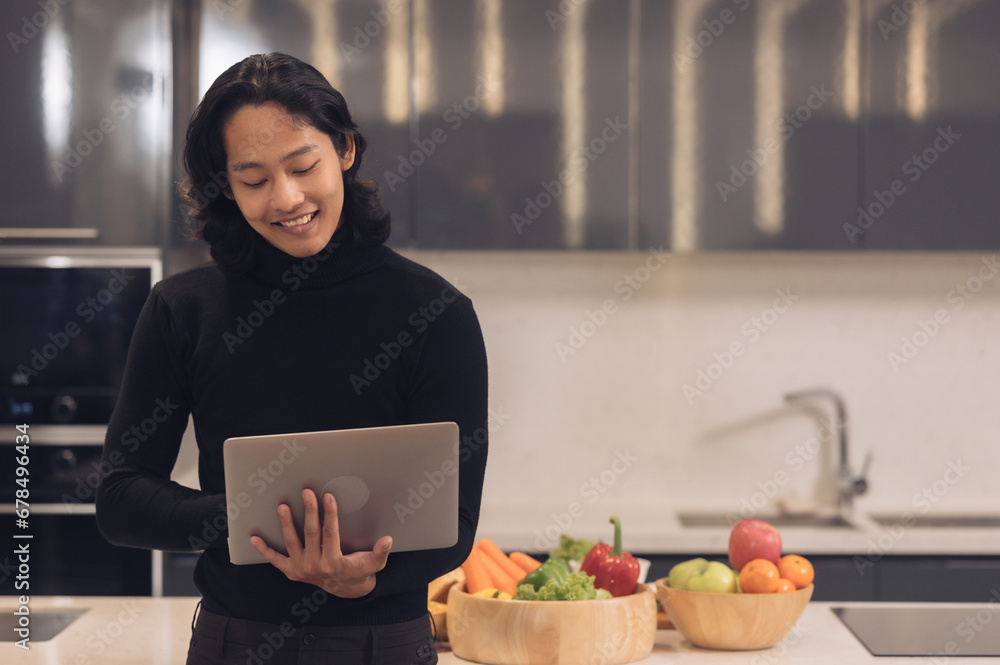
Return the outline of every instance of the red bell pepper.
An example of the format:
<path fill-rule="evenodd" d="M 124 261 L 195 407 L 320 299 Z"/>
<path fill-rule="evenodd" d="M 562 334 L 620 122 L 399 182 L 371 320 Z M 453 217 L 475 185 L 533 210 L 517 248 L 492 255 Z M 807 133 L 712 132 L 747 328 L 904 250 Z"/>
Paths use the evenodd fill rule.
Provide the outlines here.
<path fill-rule="evenodd" d="M 598 543 L 590 550 L 581 565 L 581 571 L 595 577 L 594 584 L 596 588 L 608 590 L 614 597 L 630 595 L 636 588 L 640 572 L 639 562 L 630 554 L 622 551 L 622 540 L 620 519 L 612 516 L 609 521 L 614 525 L 614 549 L 605 543 Z"/>

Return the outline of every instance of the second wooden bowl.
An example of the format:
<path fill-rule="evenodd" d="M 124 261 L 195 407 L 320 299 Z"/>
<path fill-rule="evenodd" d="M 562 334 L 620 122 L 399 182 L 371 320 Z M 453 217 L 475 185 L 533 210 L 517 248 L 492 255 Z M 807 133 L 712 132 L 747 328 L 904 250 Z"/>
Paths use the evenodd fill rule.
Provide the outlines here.
<path fill-rule="evenodd" d="M 813 585 L 788 593 L 755 594 L 747 593 L 714 593 L 679 590 L 668 586 L 666 577 L 656 581 L 656 588 L 659 599 L 675 627 L 694 645 L 706 648 L 728 650 L 747 650 L 768 648 L 783 640 L 794 626 L 805 609 L 813 593 Z"/>

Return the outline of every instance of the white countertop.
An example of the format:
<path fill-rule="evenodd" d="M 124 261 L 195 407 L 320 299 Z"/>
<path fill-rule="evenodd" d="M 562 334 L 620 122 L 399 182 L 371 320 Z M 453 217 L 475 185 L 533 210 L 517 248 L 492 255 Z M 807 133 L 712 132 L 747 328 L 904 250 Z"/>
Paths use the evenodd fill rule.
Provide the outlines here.
<path fill-rule="evenodd" d="M 185 662 L 192 615 L 197 598 L 34 597 L 29 606 L 33 613 L 82 609 L 88 610 L 52 640 L 45 642 L 31 642 L 28 652 L 10 642 L 0 642 L 0 662 L 6 664 L 63 665 L 181 665 Z M 701 665 L 744 664 L 748 662 L 812 664 L 877 663 L 881 665 L 913 665 L 913 658 L 872 657 L 832 613 L 831 608 L 839 606 L 865 606 L 861 603 L 812 602 L 784 642 L 771 649 L 753 652 L 720 652 L 693 647 L 675 630 L 659 630 L 653 654 L 640 663 L 697 663 Z M 439 651 L 442 665 L 467 663 L 442 647 Z M 933 606 L 968 608 L 971 614 L 989 607 L 985 604 L 942 604 Z M 0 611 L 11 613 L 18 603 L 14 597 L 2 597 L 0 601 Z M 996 661 L 988 658 L 962 657 L 962 665 L 972 665 Z M 922 604 L 883 602 L 882 606 L 914 607 Z"/>
<path fill-rule="evenodd" d="M 876 557 L 898 555 L 1000 555 L 1000 529 L 975 527 L 935 527 L 896 525 L 888 528 L 867 516 L 859 514 L 851 517 L 852 527 L 819 527 L 779 526 L 784 551 L 805 555 L 858 555 Z M 722 555 L 728 553 L 729 527 L 696 527 L 683 525 L 675 514 L 667 512 L 654 515 L 641 515 L 629 522 L 625 538 L 625 549 L 635 554 L 694 554 L 707 556 Z M 551 548 L 539 544 L 558 542 L 558 535 L 551 539 L 527 533 L 521 523 L 508 525 L 490 524 L 488 530 L 480 529 L 482 535 L 491 538 L 504 551 L 544 552 Z M 567 533 L 575 537 L 595 539 L 608 538 L 606 533 L 592 534 L 570 528 Z"/>

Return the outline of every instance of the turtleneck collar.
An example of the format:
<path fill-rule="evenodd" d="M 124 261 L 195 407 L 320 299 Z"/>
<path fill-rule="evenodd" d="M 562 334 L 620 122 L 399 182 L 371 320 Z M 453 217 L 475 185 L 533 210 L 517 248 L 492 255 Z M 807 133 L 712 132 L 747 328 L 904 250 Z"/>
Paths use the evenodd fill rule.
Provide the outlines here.
<path fill-rule="evenodd" d="M 352 247 L 352 232 L 345 224 L 341 224 L 325 248 L 313 256 L 302 258 L 294 257 L 276 248 L 257 233 L 253 233 L 253 247 L 254 257 L 251 273 L 265 283 L 286 288 L 290 284 L 300 284 L 295 288 L 312 289 L 330 286 L 375 269 L 385 261 L 390 251 L 385 245 Z"/>

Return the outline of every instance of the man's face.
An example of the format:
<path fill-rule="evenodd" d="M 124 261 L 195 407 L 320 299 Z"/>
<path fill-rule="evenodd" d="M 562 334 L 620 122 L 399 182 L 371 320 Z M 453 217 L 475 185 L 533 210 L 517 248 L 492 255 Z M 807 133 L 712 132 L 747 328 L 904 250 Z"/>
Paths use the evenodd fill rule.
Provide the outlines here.
<path fill-rule="evenodd" d="M 267 103 L 261 106 L 248 106 L 236 112 L 223 129 L 230 189 L 227 195 L 234 200 L 250 225 L 273 246 L 294 257 L 302 258 L 314 255 L 325 247 L 340 224 L 344 200 L 343 172 L 350 168 L 354 160 L 353 136 L 348 136 L 348 145 L 344 155 L 338 154 L 329 136 L 316 128 L 296 121 L 283 107 L 275 103 Z"/>

